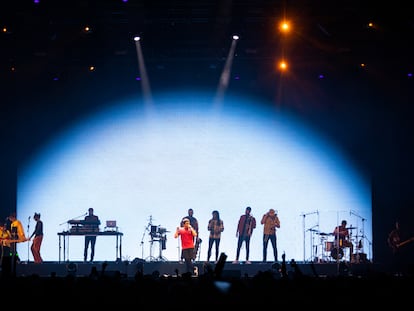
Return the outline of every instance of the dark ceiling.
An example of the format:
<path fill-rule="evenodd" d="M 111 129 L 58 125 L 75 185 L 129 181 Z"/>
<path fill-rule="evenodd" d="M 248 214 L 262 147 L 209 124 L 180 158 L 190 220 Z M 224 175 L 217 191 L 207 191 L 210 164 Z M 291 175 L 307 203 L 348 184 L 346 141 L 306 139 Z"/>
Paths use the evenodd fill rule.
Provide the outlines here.
<path fill-rule="evenodd" d="M 65 74 L 92 64 L 99 66 L 113 64 L 119 68 L 136 68 L 137 63 L 135 46 L 131 38 L 136 35 L 141 35 L 144 57 L 150 71 L 165 68 L 190 64 L 193 69 L 196 64 L 200 71 L 221 68 L 229 49 L 231 35 L 236 34 L 241 36 L 236 51 L 236 64 L 253 64 L 268 69 L 279 56 L 285 56 L 299 73 L 317 74 L 321 72 L 334 72 L 338 70 L 357 70 L 359 63 L 364 62 L 376 70 L 404 74 L 413 52 L 413 17 L 407 16 L 409 11 L 397 4 L 391 8 L 387 5 L 366 1 L 267 1 L 263 0 L 249 1 L 216 1 L 208 0 L 186 1 L 164 1 L 154 0 L 125 2 L 121 0 L 71 1 L 41 1 L 37 4 L 30 1 L 16 1 L 0 13 L 2 23 L 9 31 L 2 36 L 1 57 L 7 66 L 15 66 L 17 73 L 51 76 Z M 277 28 L 278 23 L 285 17 L 293 23 L 292 33 L 287 37 L 281 35 Z M 87 34 L 82 29 L 86 25 L 91 27 L 91 33 Z M 374 22 L 374 28 L 368 28 L 368 22 Z"/>

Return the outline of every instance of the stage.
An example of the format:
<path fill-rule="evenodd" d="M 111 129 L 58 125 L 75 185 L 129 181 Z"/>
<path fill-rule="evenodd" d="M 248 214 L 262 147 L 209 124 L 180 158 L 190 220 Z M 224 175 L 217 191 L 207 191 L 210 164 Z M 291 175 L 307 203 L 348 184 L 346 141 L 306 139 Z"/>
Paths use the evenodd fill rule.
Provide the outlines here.
<path fill-rule="evenodd" d="M 177 261 L 152 261 L 148 262 L 137 258 L 132 261 L 77 262 L 75 261 L 59 262 L 45 262 L 41 264 L 35 264 L 31 262 L 21 262 L 16 264 L 15 277 L 36 275 L 43 277 L 75 275 L 81 277 L 88 276 L 94 270 L 109 275 L 119 275 L 126 278 L 133 278 L 138 274 L 168 276 L 178 276 L 185 273 L 185 263 Z M 293 266 L 290 261 L 286 265 L 287 274 L 299 271 L 304 275 L 319 277 L 331 277 L 340 275 L 365 276 L 373 274 L 385 274 L 393 272 L 391 268 L 385 265 L 370 263 L 372 262 L 360 263 L 350 263 L 344 261 L 319 263 L 308 262 L 310 263 L 296 262 Z M 261 272 L 272 271 L 277 275 L 282 266 L 281 262 L 277 263 L 267 262 L 253 262 L 249 264 L 242 262 L 238 264 L 233 264 L 230 260 L 225 262 L 220 274 L 225 278 L 234 278 L 253 277 Z M 216 264 L 198 261 L 196 261 L 197 272 L 198 276 L 216 269 Z"/>

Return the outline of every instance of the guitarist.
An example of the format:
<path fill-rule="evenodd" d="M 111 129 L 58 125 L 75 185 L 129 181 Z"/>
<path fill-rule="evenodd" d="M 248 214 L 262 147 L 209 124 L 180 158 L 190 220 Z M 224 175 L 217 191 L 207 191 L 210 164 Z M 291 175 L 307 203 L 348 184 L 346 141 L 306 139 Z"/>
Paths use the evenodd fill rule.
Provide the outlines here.
<path fill-rule="evenodd" d="M 394 254 L 398 251 L 399 244 L 401 243 L 401 236 L 399 223 L 397 220 L 395 223 L 395 227 L 389 234 L 387 239 L 387 243 L 388 245 L 392 250 Z"/>
<path fill-rule="evenodd" d="M 9 231 L 11 235 L 10 241 L 6 243 L 10 246 L 10 255 L 7 259 L 10 261 L 11 271 L 15 276 L 16 270 L 16 264 L 20 262 L 20 259 L 17 250 L 17 243 L 25 242 L 29 240 L 26 236 L 22 222 L 17 218 L 15 212 L 11 212 L 7 219 L 6 227 Z"/>
<path fill-rule="evenodd" d="M 414 241 L 414 236 L 409 239 L 403 240 L 403 237 L 399 221 L 395 221 L 395 228 L 388 234 L 387 241 L 388 246 L 391 248 L 394 256 L 393 259 L 393 265 L 395 270 L 394 273 L 398 275 L 402 275 L 404 270 L 405 263 L 409 263 L 410 261 L 408 249 L 404 247 L 402 247 L 411 242 Z"/>
<path fill-rule="evenodd" d="M 10 244 L 11 234 L 6 225 L 3 221 L 0 224 L 0 251 L 1 249 L 0 266 L 3 273 L 4 274 L 9 273 L 10 271 L 10 260 L 8 260 L 10 256 Z"/>

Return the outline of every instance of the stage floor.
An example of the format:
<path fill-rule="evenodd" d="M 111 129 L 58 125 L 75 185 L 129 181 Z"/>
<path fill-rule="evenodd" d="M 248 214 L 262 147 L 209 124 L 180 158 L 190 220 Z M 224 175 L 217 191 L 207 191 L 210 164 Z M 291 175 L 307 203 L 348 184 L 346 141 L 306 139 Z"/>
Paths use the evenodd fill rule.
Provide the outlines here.
<path fill-rule="evenodd" d="M 137 258 L 132 261 L 127 261 L 83 262 L 69 261 L 71 262 L 45 262 L 41 264 L 36 264 L 29 262 L 21 262 L 16 264 L 14 276 L 24 276 L 37 275 L 41 277 L 60 276 L 66 276 L 70 274 L 78 276 L 88 276 L 92 270 L 103 271 L 107 274 L 118 274 L 128 278 L 133 278 L 138 272 L 146 275 L 155 274 L 170 276 L 185 274 L 185 263 L 176 261 L 154 261 L 148 262 Z M 297 262 L 296 266 L 302 274 L 311 276 L 326 277 L 341 275 L 344 273 L 351 275 L 369 275 L 373 273 L 392 273 L 390 267 L 378 264 L 374 264 L 369 262 L 353 264 L 353 263 L 342 262 L 312 263 Z M 243 277 L 252 277 L 261 272 L 270 270 L 277 273 L 281 267 L 281 263 L 273 263 L 253 262 L 249 264 L 244 263 L 234 264 L 230 261 L 226 261 L 223 267 L 222 276 L 234 278 Z M 198 270 L 198 276 L 215 269 L 215 264 L 198 261 L 194 263 Z M 289 263 L 287 263 L 287 273 L 294 272 L 294 267 Z"/>

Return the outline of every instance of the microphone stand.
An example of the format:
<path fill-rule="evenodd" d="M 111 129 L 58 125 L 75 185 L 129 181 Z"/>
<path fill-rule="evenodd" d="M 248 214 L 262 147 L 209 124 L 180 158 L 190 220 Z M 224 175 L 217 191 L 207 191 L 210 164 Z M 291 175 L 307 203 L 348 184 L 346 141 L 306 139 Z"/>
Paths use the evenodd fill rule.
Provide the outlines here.
<path fill-rule="evenodd" d="M 63 225 L 67 223 L 71 220 L 75 220 L 79 218 L 84 217 L 88 215 L 88 213 L 83 213 L 85 214 L 80 215 L 70 219 L 70 220 L 64 222 L 58 225 Z"/>

